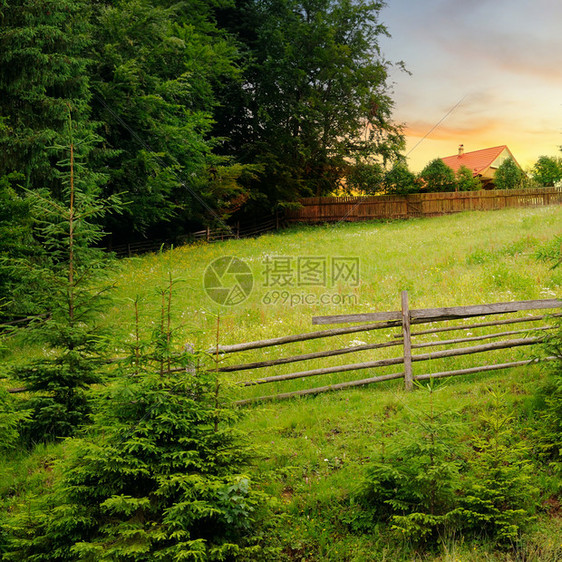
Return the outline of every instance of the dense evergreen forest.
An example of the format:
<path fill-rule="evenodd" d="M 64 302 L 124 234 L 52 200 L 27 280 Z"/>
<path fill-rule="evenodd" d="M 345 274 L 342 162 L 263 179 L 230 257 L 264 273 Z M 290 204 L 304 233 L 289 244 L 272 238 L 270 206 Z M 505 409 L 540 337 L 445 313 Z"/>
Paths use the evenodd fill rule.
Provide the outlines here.
<path fill-rule="evenodd" d="M 236 212 L 241 218 L 291 205 L 299 196 L 330 193 L 352 164 L 374 158 L 391 164 L 404 144 L 400 129 L 391 120 L 392 102 L 387 81 L 390 65 L 378 50 L 378 39 L 387 31 L 378 20 L 382 2 L 341 0 L 188 0 L 173 3 L 166 0 L 101 1 L 73 0 L 4 0 L 1 5 L 0 56 L 0 175 L 3 190 L 24 199 L 28 190 L 45 190 L 57 201 L 63 192 L 60 163 L 69 144 L 68 117 L 72 117 L 74 142 L 89 180 L 88 191 L 101 198 L 119 196 L 119 212 L 107 212 L 100 224 L 118 242 L 141 236 L 168 236 L 225 220 Z"/>

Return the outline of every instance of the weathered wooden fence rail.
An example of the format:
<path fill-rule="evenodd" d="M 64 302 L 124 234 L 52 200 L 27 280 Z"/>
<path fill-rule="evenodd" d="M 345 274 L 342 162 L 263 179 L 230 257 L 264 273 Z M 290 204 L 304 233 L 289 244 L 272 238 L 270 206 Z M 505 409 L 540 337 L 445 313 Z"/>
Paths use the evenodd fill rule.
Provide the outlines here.
<path fill-rule="evenodd" d="M 562 187 L 511 190 L 482 190 L 470 192 L 448 192 L 413 194 L 401 196 L 323 197 L 315 197 L 300 199 L 301 208 L 287 211 L 285 219 L 289 222 L 315 222 L 356 221 L 378 219 L 403 219 L 412 217 L 431 216 L 467 211 L 479 210 L 484 211 L 515 207 L 544 206 L 562 203 Z"/>
<path fill-rule="evenodd" d="M 313 325 L 367 323 L 232 345 L 218 347 L 218 353 L 223 359 L 230 354 L 338 336 L 401 327 L 401 332 L 387 341 L 285 356 L 268 360 L 217 366 L 218 372 L 233 373 L 275 367 L 288 364 L 393 347 L 402 347 L 401 356 L 302 370 L 289 373 L 273 374 L 241 381 L 236 383 L 245 387 L 352 371 L 369 370 L 396 365 L 403 365 L 398 372 L 295 391 L 249 398 L 238 401 L 240 405 L 259 400 L 277 399 L 314 394 L 395 379 L 403 378 L 406 390 L 412 390 L 414 380 L 421 380 L 496 370 L 528 364 L 532 359 L 481 365 L 468 368 L 413 375 L 413 364 L 433 360 L 534 345 L 542 340 L 541 334 L 552 328 L 551 324 L 508 330 L 502 327 L 518 324 L 532 324 L 554 317 L 561 317 L 562 313 L 555 312 L 436 327 L 424 330 L 412 331 L 414 325 L 518 313 L 532 310 L 543 311 L 562 308 L 562 299 L 549 299 L 427 309 L 409 309 L 407 291 L 401 294 L 402 304 L 400 311 L 314 317 Z M 412 343 L 413 338 L 425 335 L 436 335 L 441 333 L 501 326 L 501 330 L 474 336 L 470 333 L 460 338 Z M 480 342 L 499 338 L 499 341 L 416 354 L 412 350 L 427 348 L 455 346 L 459 344 Z"/>
<path fill-rule="evenodd" d="M 124 244 L 114 245 L 108 246 L 108 249 L 114 253 L 119 257 L 129 257 L 146 253 L 157 252 L 161 249 L 167 250 L 174 246 L 180 246 L 192 242 L 202 240 L 209 242 L 223 240 L 247 238 L 255 237 L 282 228 L 285 224 L 283 216 L 278 213 L 270 217 L 258 221 L 251 224 L 242 224 L 238 222 L 232 225 L 228 225 L 213 227 L 208 227 L 202 230 L 178 236 L 172 239 L 144 239 Z"/>

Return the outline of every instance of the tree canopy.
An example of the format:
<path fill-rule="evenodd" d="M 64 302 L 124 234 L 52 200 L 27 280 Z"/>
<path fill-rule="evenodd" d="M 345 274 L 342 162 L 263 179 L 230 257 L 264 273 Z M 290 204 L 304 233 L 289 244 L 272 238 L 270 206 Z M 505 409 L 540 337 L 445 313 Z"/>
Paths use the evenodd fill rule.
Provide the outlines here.
<path fill-rule="evenodd" d="M 532 178 L 540 185 L 546 187 L 552 187 L 562 180 L 562 158 L 550 156 L 540 156 L 532 170 Z"/>
<path fill-rule="evenodd" d="M 62 198 L 59 165 L 61 154 L 50 148 L 60 144 L 68 110 L 81 128 L 99 136 L 100 141 L 83 164 L 87 170 L 100 175 L 100 197 L 118 194 L 124 203 L 121 215 L 109 214 L 103 219 L 104 227 L 119 238 L 176 232 L 222 220 L 241 208 L 280 208 L 305 195 L 332 193 L 355 164 L 391 165 L 404 145 L 400 127 L 393 123 L 388 81 L 390 65 L 379 50 L 379 39 L 388 33 L 380 21 L 382 2 L 341 0 L 188 0 L 179 4 L 162 0 L 103 1 L 95 2 L 52 0 L 47 8 L 38 0 L 3 0 L 0 39 L 0 178 L 21 174 L 19 185 L 31 190 L 46 188 L 54 199 Z"/>
<path fill-rule="evenodd" d="M 457 185 L 454 171 L 448 166 L 440 158 L 436 158 L 426 165 L 420 174 L 420 178 L 425 185 L 428 191 L 440 191 L 442 192 L 455 191 Z"/>
<path fill-rule="evenodd" d="M 387 81 L 390 64 L 382 57 L 378 46 L 379 38 L 388 32 L 378 19 L 382 2 L 352 2 L 348 0 L 267 0 L 260 2 L 246 1 L 236 2 L 236 9 L 246 17 L 235 19 L 231 10 L 223 15 L 230 23 L 229 28 L 241 43 L 243 52 L 250 53 L 240 82 L 226 94 L 222 111 L 230 113 L 230 122 L 219 120 L 219 130 L 231 139 L 224 149 L 243 161 L 261 164 L 261 173 L 253 186 L 268 203 L 281 206 L 303 195 L 324 195 L 334 191 L 354 162 L 385 164 L 394 160 L 404 145 L 401 129 L 391 121 L 392 100 L 389 95 Z"/>

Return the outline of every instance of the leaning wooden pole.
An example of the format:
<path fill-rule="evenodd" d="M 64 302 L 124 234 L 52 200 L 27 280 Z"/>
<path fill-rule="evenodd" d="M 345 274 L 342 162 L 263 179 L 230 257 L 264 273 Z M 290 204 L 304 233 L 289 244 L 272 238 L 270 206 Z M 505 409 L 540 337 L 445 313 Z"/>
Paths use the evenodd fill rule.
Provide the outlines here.
<path fill-rule="evenodd" d="M 403 337 L 404 374 L 405 391 L 411 391 L 413 388 L 413 383 L 411 343 L 410 316 L 408 301 L 408 295 L 407 291 L 402 291 L 401 296 L 402 327 Z"/>

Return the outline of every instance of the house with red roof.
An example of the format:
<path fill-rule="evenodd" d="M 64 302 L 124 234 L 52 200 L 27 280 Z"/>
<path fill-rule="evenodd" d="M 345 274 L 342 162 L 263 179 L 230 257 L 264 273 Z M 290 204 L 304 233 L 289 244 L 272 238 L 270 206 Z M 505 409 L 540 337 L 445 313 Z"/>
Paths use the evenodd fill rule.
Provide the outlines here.
<path fill-rule="evenodd" d="M 521 167 L 514 157 L 509 148 L 505 145 L 464 153 L 464 147 L 461 143 L 457 155 L 442 158 L 443 162 L 452 169 L 456 173 L 463 165 L 473 172 L 473 177 L 477 177 L 482 183 L 483 189 L 494 189 L 494 177 L 497 169 L 506 159 L 512 159 L 517 166 L 521 169 Z"/>

